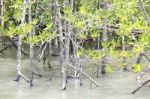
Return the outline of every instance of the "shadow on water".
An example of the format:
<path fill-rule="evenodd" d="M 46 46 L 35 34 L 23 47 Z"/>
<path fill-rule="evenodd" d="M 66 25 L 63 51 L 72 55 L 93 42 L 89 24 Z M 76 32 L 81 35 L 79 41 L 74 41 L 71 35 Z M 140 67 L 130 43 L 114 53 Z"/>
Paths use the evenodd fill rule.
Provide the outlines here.
<path fill-rule="evenodd" d="M 40 72 L 48 76 L 41 78 L 35 77 L 34 83 L 34 87 L 29 87 L 29 84 L 22 80 L 18 83 L 13 81 L 15 77 L 16 71 L 16 60 L 10 59 L 6 59 L 0 58 L 0 99 L 150 99 L 150 90 L 147 86 L 143 87 L 140 91 L 135 94 L 134 95 L 130 94 L 132 90 L 136 88 L 138 86 L 136 80 L 136 74 L 128 72 L 117 71 L 110 74 L 106 74 L 105 76 L 102 76 L 98 78 L 99 79 L 94 78 L 100 83 L 101 87 L 95 87 L 95 85 L 90 86 L 90 82 L 88 79 L 84 78 L 82 87 L 80 87 L 78 81 L 73 79 L 69 80 L 66 91 L 62 91 L 60 88 L 61 84 L 59 72 L 54 75 L 55 77 L 51 80 L 53 81 L 49 81 L 49 75 L 51 71 L 47 69 L 43 69 L 47 67 L 43 68 L 42 64 L 38 64 L 38 68 Z M 24 72 L 28 71 L 28 61 L 30 60 L 24 59 L 22 62 L 23 73 Z M 55 60 L 54 62 L 53 60 L 54 64 L 56 64 Z M 29 74 L 24 74 L 27 75 Z"/>

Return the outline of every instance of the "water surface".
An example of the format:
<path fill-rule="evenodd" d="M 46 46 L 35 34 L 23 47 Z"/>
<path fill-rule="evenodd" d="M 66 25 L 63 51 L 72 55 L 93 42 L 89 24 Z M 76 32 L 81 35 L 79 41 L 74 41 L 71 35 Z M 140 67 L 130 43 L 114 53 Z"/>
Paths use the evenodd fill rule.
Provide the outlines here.
<path fill-rule="evenodd" d="M 107 75 L 99 77 L 98 79 L 94 78 L 96 81 L 100 83 L 101 87 L 96 87 L 92 84 L 91 88 L 90 86 L 91 84 L 89 80 L 84 77 L 83 81 L 83 85 L 81 88 L 79 85 L 78 80 L 70 79 L 68 82 L 66 91 L 62 91 L 60 87 L 61 85 L 59 71 L 56 72 L 52 80 L 53 81 L 49 81 L 49 75 L 51 74 L 52 70 L 47 68 L 47 66 L 43 66 L 42 64 L 37 64 L 35 61 L 35 63 L 38 68 L 37 68 L 42 74 L 46 75 L 46 77 L 38 78 L 40 77 L 35 77 L 34 82 L 34 86 L 30 88 L 28 83 L 21 79 L 19 82 L 14 82 L 13 79 L 15 78 L 16 72 L 16 60 L 14 59 L 6 59 L 0 58 L 0 99 L 150 99 L 150 88 L 146 86 L 144 87 L 134 95 L 130 94 L 132 90 L 133 90 L 138 86 L 136 80 L 136 74 L 132 73 L 124 72 L 120 71 L 114 72 L 110 74 L 105 74 Z M 22 72 L 26 75 L 28 75 L 27 70 L 28 72 L 28 59 L 24 59 L 22 62 Z M 53 61 L 53 63 L 58 63 L 55 61 Z M 57 66 L 53 66 L 53 67 L 58 68 Z"/>

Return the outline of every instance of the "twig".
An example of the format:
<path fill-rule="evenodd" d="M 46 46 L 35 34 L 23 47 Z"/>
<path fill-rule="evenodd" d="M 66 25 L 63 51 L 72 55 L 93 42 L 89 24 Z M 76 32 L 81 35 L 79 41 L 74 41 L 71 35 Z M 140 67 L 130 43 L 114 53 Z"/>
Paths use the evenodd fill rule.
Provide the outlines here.
<path fill-rule="evenodd" d="M 150 63 L 150 58 L 149 60 L 148 56 L 143 53 L 141 54 L 146 58 L 149 63 Z"/>
<path fill-rule="evenodd" d="M 67 63 L 69 66 L 76 70 L 80 70 L 83 75 L 84 75 L 91 81 L 98 87 L 100 87 L 100 85 L 92 78 L 81 69 L 77 68 L 74 66 L 68 63 Z"/>
<path fill-rule="evenodd" d="M 15 42 L 9 37 L 5 36 L 6 38 L 7 39 L 11 42 L 16 49 L 17 49 L 17 45 L 16 42 Z M 21 51 L 24 55 L 28 55 L 26 51 L 25 53 L 25 50 L 22 48 L 21 47 Z"/>
<path fill-rule="evenodd" d="M 8 48 L 12 46 L 13 45 L 8 45 L 10 46 L 7 46 L 4 48 L 0 50 L 0 54 L 1 53 L 7 49 Z"/>
<path fill-rule="evenodd" d="M 144 14 L 146 21 L 147 19 L 148 25 L 149 27 L 150 25 L 150 19 L 146 11 L 142 0 L 139 0 L 139 2 L 141 9 Z"/>
<path fill-rule="evenodd" d="M 132 90 L 131 94 L 134 94 L 139 90 L 145 85 L 150 82 L 150 78 L 149 80 L 145 81 L 141 86 L 137 88 L 133 91 Z"/>

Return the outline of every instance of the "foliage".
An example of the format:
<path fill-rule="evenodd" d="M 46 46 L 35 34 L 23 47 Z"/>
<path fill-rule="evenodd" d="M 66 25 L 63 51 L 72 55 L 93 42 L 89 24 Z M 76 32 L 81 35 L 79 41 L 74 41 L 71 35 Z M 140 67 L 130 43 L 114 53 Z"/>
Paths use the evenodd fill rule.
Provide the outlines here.
<path fill-rule="evenodd" d="M 98 60 L 102 58 L 106 53 L 110 56 L 114 56 L 119 58 L 121 57 L 125 57 L 129 58 L 134 55 L 139 53 L 144 50 L 150 48 L 150 37 L 149 28 L 145 19 L 145 17 L 141 9 L 137 0 L 108 0 L 108 9 L 105 10 L 103 0 L 80 0 L 82 1 L 75 0 L 74 8 L 73 12 L 70 6 L 64 7 L 64 0 L 59 0 L 61 10 L 62 18 L 62 22 L 66 21 L 71 23 L 73 30 L 74 34 L 77 38 L 77 42 L 83 41 L 83 48 L 87 51 L 89 56 L 94 60 Z M 4 16 L 0 17 L 4 17 L 5 25 L 5 32 L 1 33 L 2 36 L 6 35 L 11 37 L 11 38 L 20 34 L 24 36 L 24 43 L 28 43 L 32 42 L 34 44 L 38 43 L 42 43 L 50 39 L 54 39 L 58 37 L 57 32 L 58 26 L 54 22 L 53 16 L 56 14 L 52 6 L 52 0 L 32 0 L 32 16 L 33 20 L 30 25 L 28 21 L 28 14 L 26 14 L 26 22 L 24 26 L 21 26 L 22 8 L 22 0 L 4 0 Z M 103 30 L 103 19 L 107 17 L 107 23 L 108 41 L 98 43 L 99 40 L 100 42 Z M 131 50 L 122 51 L 121 49 L 122 43 L 121 39 L 123 35 L 127 39 L 125 40 L 127 48 L 129 46 Z M 149 16 L 150 14 L 150 3 L 148 0 L 144 0 L 144 5 Z M 33 30 L 41 23 L 47 25 L 43 30 L 38 29 L 38 32 Z M 137 30 L 141 32 L 135 40 L 132 36 L 134 30 Z M 134 71 L 141 71 L 141 66 L 137 65 Z M 35 35 L 30 38 L 28 34 L 31 32 L 35 32 Z M 100 47 L 97 52 L 92 50 L 95 49 L 95 45 Z M 101 48 L 107 48 L 107 52 L 102 53 Z M 78 50 L 77 55 L 82 55 L 83 50 Z M 113 70 L 108 65 L 107 69 L 110 73 Z M 92 39 L 93 45 L 89 44 L 87 40 Z M 93 46 L 91 47 L 88 46 Z"/>

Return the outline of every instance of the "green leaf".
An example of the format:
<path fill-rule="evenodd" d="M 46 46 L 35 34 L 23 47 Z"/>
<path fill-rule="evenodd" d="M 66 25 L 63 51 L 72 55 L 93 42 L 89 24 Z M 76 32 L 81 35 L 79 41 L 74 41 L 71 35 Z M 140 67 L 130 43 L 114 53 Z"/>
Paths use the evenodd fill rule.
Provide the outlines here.
<path fill-rule="evenodd" d="M 109 65 L 106 66 L 106 72 L 108 73 L 112 73 L 114 70 L 113 66 L 109 64 Z"/>
<path fill-rule="evenodd" d="M 133 70 L 135 72 L 141 72 L 143 70 L 143 66 L 142 68 L 141 64 L 136 64 L 132 67 L 134 67 Z"/>

